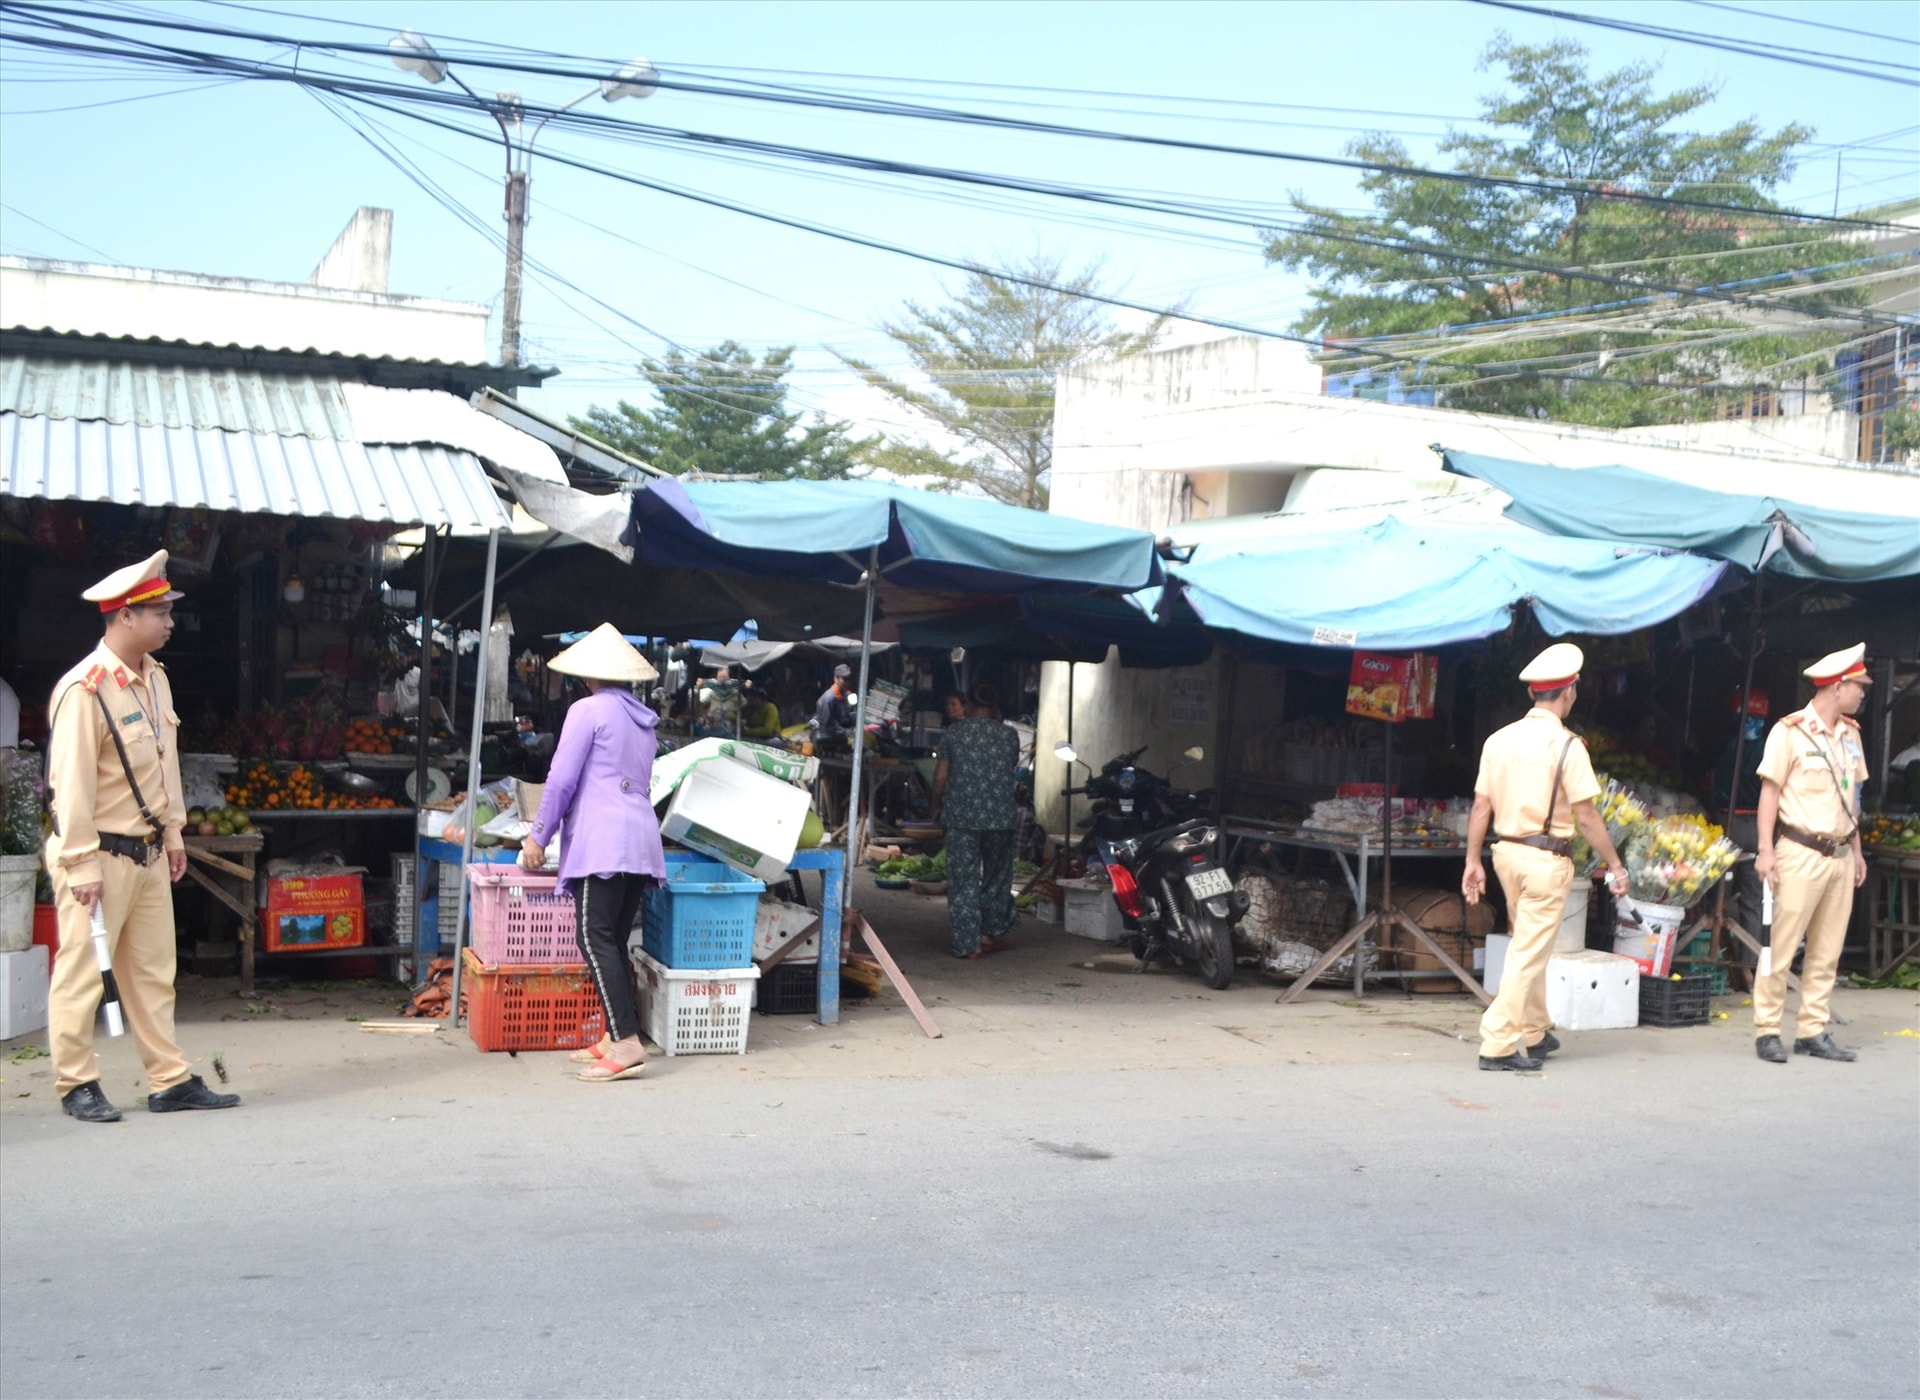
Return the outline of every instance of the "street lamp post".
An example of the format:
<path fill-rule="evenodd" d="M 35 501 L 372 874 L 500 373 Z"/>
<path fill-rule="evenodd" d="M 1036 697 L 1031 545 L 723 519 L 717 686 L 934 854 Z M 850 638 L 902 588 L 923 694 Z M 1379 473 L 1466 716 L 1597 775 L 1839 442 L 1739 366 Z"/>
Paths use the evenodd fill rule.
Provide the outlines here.
<path fill-rule="evenodd" d="M 527 132 L 524 123 L 525 110 L 519 93 L 502 90 L 490 101 L 479 96 L 437 53 L 423 36 L 407 29 L 389 40 L 390 57 L 396 66 L 435 85 L 451 78 L 473 101 L 491 114 L 502 131 L 506 157 L 505 219 L 508 225 L 500 350 L 501 364 L 511 366 L 520 364 L 520 331 L 525 227 L 528 219 L 531 159 L 535 142 L 549 120 L 597 94 L 610 103 L 625 98 L 645 99 L 657 91 L 658 73 L 646 58 L 636 58 L 562 106 L 547 113 Z"/>

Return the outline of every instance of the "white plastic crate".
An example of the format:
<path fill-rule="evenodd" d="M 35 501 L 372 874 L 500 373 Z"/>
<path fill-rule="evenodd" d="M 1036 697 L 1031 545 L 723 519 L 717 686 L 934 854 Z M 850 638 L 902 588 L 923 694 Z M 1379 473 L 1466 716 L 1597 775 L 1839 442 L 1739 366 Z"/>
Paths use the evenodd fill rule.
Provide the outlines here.
<path fill-rule="evenodd" d="M 708 970 L 667 968 L 635 946 L 633 950 L 642 1032 L 669 1056 L 688 1054 L 745 1054 L 754 991 L 760 972 L 755 968 Z"/>

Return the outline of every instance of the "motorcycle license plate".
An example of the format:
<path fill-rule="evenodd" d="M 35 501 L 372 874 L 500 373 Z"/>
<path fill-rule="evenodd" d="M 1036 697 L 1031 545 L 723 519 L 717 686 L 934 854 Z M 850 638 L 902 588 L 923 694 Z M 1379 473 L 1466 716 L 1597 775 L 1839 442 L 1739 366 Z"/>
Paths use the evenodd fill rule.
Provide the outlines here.
<path fill-rule="evenodd" d="M 1192 895 L 1197 899 L 1203 900 L 1227 895 L 1231 893 L 1233 886 L 1231 878 L 1225 870 L 1215 868 L 1194 873 L 1187 877 L 1187 884 Z"/>
<path fill-rule="evenodd" d="M 1134 799 L 1119 799 L 1119 810 L 1123 813 L 1131 813 L 1134 808 Z"/>

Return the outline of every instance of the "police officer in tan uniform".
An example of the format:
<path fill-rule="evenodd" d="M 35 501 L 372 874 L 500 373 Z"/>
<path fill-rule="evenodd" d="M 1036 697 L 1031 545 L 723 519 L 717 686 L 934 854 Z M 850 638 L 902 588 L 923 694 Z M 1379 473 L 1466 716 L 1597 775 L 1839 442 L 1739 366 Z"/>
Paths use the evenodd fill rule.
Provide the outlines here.
<path fill-rule="evenodd" d="M 173 592 L 165 576 L 168 554 L 164 551 L 114 573 L 82 594 L 104 617 L 101 645 L 57 682 L 50 703 L 48 778 L 54 830 L 45 848 L 60 930 L 49 996 L 49 1033 L 63 1109 L 82 1122 L 113 1122 L 122 1116 L 101 1091 L 92 1027 L 104 988 L 90 932 L 92 910 L 101 907 L 121 1004 L 146 1069 L 151 1112 L 232 1107 L 239 1096 L 212 1092 L 190 1069 L 174 1038 L 176 948 L 170 888 L 185 873 L 184 808 L 177 750 L 178 721 L 164 669 L 151 657 L 171 636 Z"/>
<path fill-rule="evenodd" d="M 1575 824 L 1605 861 L 1614 893 L 1626 893 L 1627 875 L 1593 802 L 1600 792 L 1585 745 L 1563 725 L 1575 702 L 1584 653 L 1568 642 L 1548 647 L 1518 674 L 1535 702 L 1525 717 L 1491 734 L 1484 746 L 1470 819 L 1462 890 L 1468 904 L 1477 904 L 1487 885 L 1479 853 L 1490 829 L 1494 832 L 1493 864 L 1506 896 L 1513 935 L 1496 996 L 1482 1017 L 1479 1065 L 1483 1071 L 1537 1071 L 1547 1055 L 1561 1048 L 1547 1018 L 1545 973 L 1574 874 L 1571 852 Z"/>
<path fill-rule="evenodd" d="M 1859 726 L 1853 719 L 1871 686 L 1863 643 L 1824 657 L 1803 671 L 1817 689 L 1810 704 L 1779 721 L 1769 733 L 1758 771 L 1762 784 L 1757 815 L 1759 842 L 1754 871 L 1777 891 L 1769 954 L 1754 987 L 1756 1053 L 1764 1062 L 1785 1063 L 1788 1058 L 1779 1034 L 1790 965 L 1805 937 L 1801 1000 L 1793 1053 L 1843 1062 L 1855 1060 L 1855 1053 L 1836 1044 L 1827 1031 L 1830 999 L 1856 888 L 1867 878 L 1859 831 L 1861 788 L 1868 776 Z"/>

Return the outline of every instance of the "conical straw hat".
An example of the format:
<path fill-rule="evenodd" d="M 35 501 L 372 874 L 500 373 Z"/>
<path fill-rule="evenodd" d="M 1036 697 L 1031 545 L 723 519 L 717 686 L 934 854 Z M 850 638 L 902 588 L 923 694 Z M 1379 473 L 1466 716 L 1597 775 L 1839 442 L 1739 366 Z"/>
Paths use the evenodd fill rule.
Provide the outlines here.
<path fill-rule="evenodd" d="M 575 644 L 559 653 L 548 663 L 549 669 L 578 677 L 624 683 L 643 681 L 655 678 L 659 673 L 634 646 L 610 623 L 603 623 Z"/>

